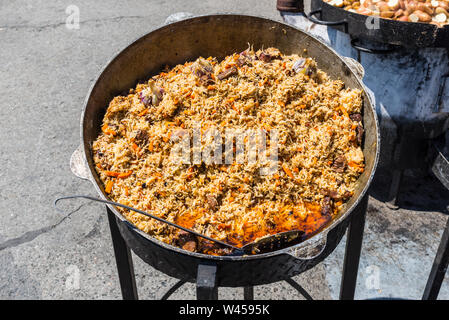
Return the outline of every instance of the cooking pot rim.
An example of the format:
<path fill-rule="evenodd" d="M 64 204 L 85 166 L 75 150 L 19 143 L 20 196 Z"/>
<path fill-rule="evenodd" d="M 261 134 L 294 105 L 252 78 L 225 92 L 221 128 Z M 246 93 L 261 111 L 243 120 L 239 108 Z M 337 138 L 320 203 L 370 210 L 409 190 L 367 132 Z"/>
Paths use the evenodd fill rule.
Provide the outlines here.
<path fill-rule="evenodd" d="M 370 108 L 374 118 L 374 126 L 373 130 L 376 134 L 376 148 L 375 157 L 372 170 L 359 196 L 349 208 L 343 213 L 329 224 L 320 232 L 299 244 L 270 252 L 256 255 L 234 256 L 214 256 L 201 253 L 192 252 L 184 250 L 161 241 L 142 231 L 129 222 L 118 212 L 114 206 L 107 205 L 120 221 L 124 222 L 134 231 L 148 240 L 168 250 L 174 251 L 180 254 L 191 256 L 202 259 L 207 259 L 217 261 L 240 261 L 258 259 L 264 259 L 280 255 L 286 254 L 296 248 L 299 250 L 312 244 L 326 239 L 329 232 L 349 217 L 364 197 L 370 185 L 377 167 L 379 156 L 380 137 L 378 120 L 371 96 L 367 92 L 363 83 L 346 62 L 335 50 L 318 38 L 307 32 L 289 24 L 273 20 L 267 17 L 252 15 L 248 15 L 228 13 L 221 13 L 219 14 L 210 14 L 200 15 L 178 21 L 168 24 L 163 24 L 147 33 L 134 39 L 124 48 L 117 51 L 109 61 L 105 64 L 92 84 L 85 98 L 83 110 L 81 114 L 80 125 L 80 134 L 82 154 L 84 164 L 87 165 L 89 178 L 95 189 L 102 199 L 109 200 L 102 191 L 95 179 L 91 168 L 88 164 L 87 154 L 89 154 L 84 138 L 85 115 L 89 100 L 93 91 L 99 80 L 108 67 L 121 55 L 139 42 L 144 40 L 148 35 L 173 26 L 177 24 L 182 24 L 191 21 L 200 20 L 206 18 L 218 18 L 239 17 L 264 20 L 286 28 L 301 32 L 317 41 L 327 48 L 336 58 L 341 60 L 348 68 L 355 79 L 359 87 L 365 94 L 369 101 L 365 101 L 364 108 Z"/>

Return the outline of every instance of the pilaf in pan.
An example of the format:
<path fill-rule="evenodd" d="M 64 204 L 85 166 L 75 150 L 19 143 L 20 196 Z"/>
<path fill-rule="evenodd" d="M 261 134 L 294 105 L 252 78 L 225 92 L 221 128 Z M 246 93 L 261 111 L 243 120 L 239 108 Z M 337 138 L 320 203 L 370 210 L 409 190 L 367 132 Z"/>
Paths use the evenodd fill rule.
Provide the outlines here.
<path fill-rule="evenodd" d="M 197 59 L 164 71 L 133 89 L 126 95 L 115 97 L 110 103 L 103 120 L 102 132 L 93 145 L 96 169 L 111 200 L 146 211 L 203 234 L 239 247 L 266 235 L 295 229 L 303 231 L 307 238 L 322 229 L 342 208 L 345 202 L 352 196 L 357 179 L 364 169 L 364 157 L 361 147 L 363 132 L 361 111 L 362 99 L 360 90 L 346 88 L 341 80 L 330 78 L 318 68 L 314 60 L 296 55 L 285 55 L 275 48 L 256 51 L 251 48 L 229 56 L 220 61 L 213 57 Z M 259 171 L 264 164 L 257 158 L 257 162 L 208 163 L 204 161 L 194 164 L 173 161 L 171 155 L 176 142 L 173 136 L 182 132 L 191 135 L 199 125 L 201 133 L 213 128 L 224 138 L 227 130 L 263 129 L 265 133 L 277 132 L 277 171 L 263 176 Z M 140 229 L 158 239 L 187 250 L 216 255 L 227 254 L 227 250 L 140 214 L 120 209 L 122 214 Z M 270 156 L 270 148 L 265 155 Z"/>

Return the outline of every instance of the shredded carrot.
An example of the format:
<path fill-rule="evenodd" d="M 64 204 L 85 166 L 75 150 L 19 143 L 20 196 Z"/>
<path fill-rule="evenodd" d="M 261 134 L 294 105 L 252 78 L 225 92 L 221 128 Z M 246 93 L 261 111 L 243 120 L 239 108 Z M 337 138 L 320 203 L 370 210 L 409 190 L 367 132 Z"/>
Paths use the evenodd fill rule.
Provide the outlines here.
<path fill-rule="evenodd" d="M 282 167 L 284 171 L 290 178 L 294 178 L 294 177 L 290 169 L 284 165 Z"/>
<path fill-rule="evenodd" d="M 298 173 L 299 173 L 299 170 L 296 166 L 293 170 L 293 172 Z"/>
<path fill-rule="evenodd" d="M 114 186 L 114 182 L 113 180 L 109 180 L 106 185 L 105 191 L 106 193 L 110 193 L 112 190 L 113 184 Z"/>
<path fill-rule="evenodd" d="M 283 101 L 279 100 L 278 103 L 280 106 L 285 107 L 286 103 Z"/>
<path fill-rule="evenodd" d="M 149 111 L 148 109 L 145 109 L 138 114 L 139 116 L 143 116 L 147 114 Z"/>
<path fill-rule="evenodd" d="M 119 172 L 109 171 L 105 171 L 105 174 L 110 177 L 118 177 L 120 173 Z"/>
<path fill-rule="evenodd" d="M 343 114 L 344 115 L 347 117 L 349 117 L 349 115 L 343 106 L 344 105 L 340 105 L 338 108 Z"/>
<path fill-rule="evenodd" d="M 116 177 L 121 178 L 126 178 L 130 176 L 133 172 L 131 169 L 130 171 L 123 173 L 121 173 Z"/>
<path fill-rule="evenodd" d="M 154 148 L 153 143 L 153 141 L 150 141 L 149 143 L 148 150 L 151 152 L 153 152 Z"/>
<path fill-rule="evenodd" d="M 102 167 L 100 163 L 98 163 L 96 164 L 97 168 L 102 169 Z"/>
<path fill-rule="evenodd" d="M 210 84 L 207 88 L 207 90 L 215 90 L 215 86 L 211 85 Z"/>
<path fill-rule="evenodd" d="M 352 161 L 348 161 L 348 166 L 356 170 L 361 173 L 364 172 L 364 168 L 363 164 L 361 165 L 360 165 L 357 163 Z"/>
<path fill-rule="evenodd" d="M 153 175 L 155 177 L 157 177 L 160 178 L 164 176 L 162 174 L 158 172 L 154 172 Z"/>
<path fill-rule="evenodd" d="M 116 134 L 116 132 L 114 130 L 110 129 L 108 125 L 106 124 L 102 126 L 102 131 L 106 134 L 107 134 L 115 136 Z"/>
<path fill-rule="evenodd" d="M 128 187 L 125 186 L 124 188 L 125 190 L 125 196 L 129 196 L 129 191 Z"/>
<path fill-rule="evenodd" d="M 164 142 L 166 142 L 166 143 L 170 140 L 172 132 L 170 131 L 167 135 L 163 137 Z"/>
<path fill-rule="evenodd" d="M 132 146 L 133 150 L 137 153 L 141 152 L 140 151 L 140 147 L 135 143 L 133 143 Z"/>

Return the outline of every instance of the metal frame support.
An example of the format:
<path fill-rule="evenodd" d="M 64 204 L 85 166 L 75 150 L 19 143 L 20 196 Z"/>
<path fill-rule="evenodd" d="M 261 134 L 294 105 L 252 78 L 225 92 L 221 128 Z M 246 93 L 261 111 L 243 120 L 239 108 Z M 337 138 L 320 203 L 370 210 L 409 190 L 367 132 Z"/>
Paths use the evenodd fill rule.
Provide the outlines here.
<path fill-rule="evenodd" d="M 244 300 L 254 300 L 254 286 L 246 286 L 248 287 L 244 287 Z"/>
<path fill-rule="evenodd" d="M 215 265 L 203 264 L 199 264 L 198 267 L 197 278 L 196 282 L 197 294 L 197 300 L 218 300 L 218 288 L 216 284 L 216 278 L 217 266 Z"/>
<path fill-rule="evenodd" d="M 113 246 L 114 250 L 118 273 L 123 300 L 138 300 L 138 296 L 131 252 L 120 233 L 114 213 L 106 206 L 107 212 Z"/>
<path fill-rule="evenodd" d="M 444 229 L 440 244 L 435 257 L 431 271 L 429 275 L 422 299 L 425 300 L 436 300 L 437 298 L 448 267 L 449 261 L 449 218 L 448 220 L 445 229 Z"/>
<path fill-rule="evenodd" d="M 340 300 L 354 300 L 360 257 L 364 231 L 365 222 L 368 200 L 368 195 L 366 195 L 362 198 L 358 209 L 351 218 L 350 224 L 348 228 L 344 261 L 340 291 Z"/>

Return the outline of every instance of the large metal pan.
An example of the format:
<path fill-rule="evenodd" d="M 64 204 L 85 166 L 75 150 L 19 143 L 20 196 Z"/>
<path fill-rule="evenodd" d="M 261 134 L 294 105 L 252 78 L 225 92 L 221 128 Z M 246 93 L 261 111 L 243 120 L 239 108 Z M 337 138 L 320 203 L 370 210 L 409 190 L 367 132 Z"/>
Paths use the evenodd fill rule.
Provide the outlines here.
<path fill-rule="evenodd" d="M 377 17 L 368 16 L 345 10 L 334 6 L 321 0 L 311 0 L 311 12 L 307 15 L 310 20 L 315 23 L 327 25 L 340 31 L 350 34 L 353 40 L 365 40 L 374 41 L 380 43 L 412 48 L 438 47 L 449 48 L 449 24 L 442 27 L 427 23 L 419 23 L 405 22 Z"/>
<path fill-rule="evenodd" d="M 120 231 L 129 247 L 146 262 L 168 275 L 190 281 L 195 281 L 198 263 L 215 263 L 217 267 L 217 284 L 223 286 L 247 286 L 273 282 L 293 276 L 314 266 L 333 251 L 341 239 L 348 225 L 350 216 L 358 210 L 371 181 L 378 161 L 379 143 L 379 129 L 376 115 L 371 99 L 367 94 L 361 81 L 363 70 L 355 61 L 338 56 L 336 52 L 312 36 L 291 26 L 260 17 L 236 15 L 212 15 L 197 17 L 166 25 L 141 37 L 115 56 L 103 70 L 87 96 L 81 119 L 81 145 L 72 156 L 71 165 L 73 172 L 79 177 L 90 180 L 102 199 L 108 199 L 95 170 L 92 155 L 92 143 L 98 136 L 105 111 L 112 98 L 125 90 L 135 86 L 140 79 L 146 79 L 162 70 L 165 65 L 173 66 L 201 56 L 211 56 L 222 57 L 246 49 L 249 42 L 256 48 L 275 46 L 287 54 L 296 53 L 305 54 L 316 59 L 319 67 L 325 71 L 333 78 L 341 78 L 348 87 L 362 89 L 364 102 L 363 119 L 366 134 L 362 145 L 366 159 L 366 169 L 359 179 L 354 195 L 349 201 L 345 210 L 318 234 L 298 245 L 267 253 L 249 256 L 213 256 L 189 252 L 162 242 L 139 230 L 125 220 L 115 207 L 109 207 L 116 216 Z"/>

